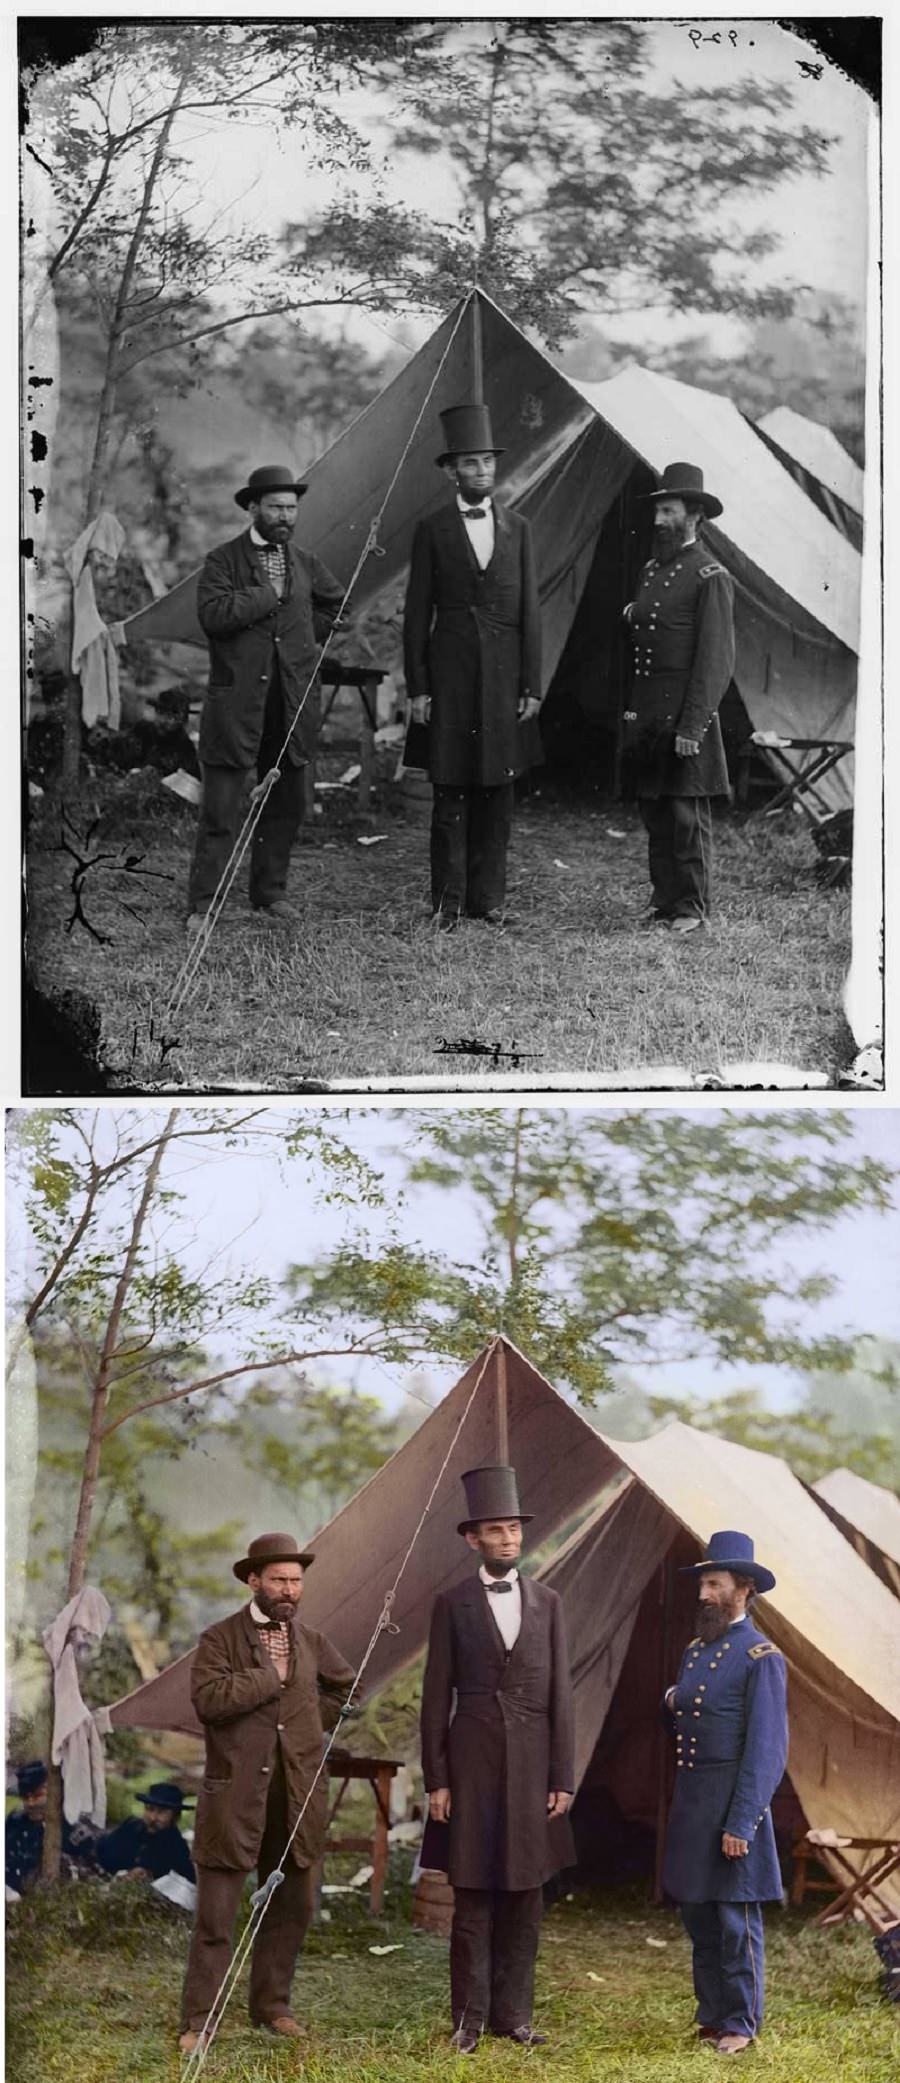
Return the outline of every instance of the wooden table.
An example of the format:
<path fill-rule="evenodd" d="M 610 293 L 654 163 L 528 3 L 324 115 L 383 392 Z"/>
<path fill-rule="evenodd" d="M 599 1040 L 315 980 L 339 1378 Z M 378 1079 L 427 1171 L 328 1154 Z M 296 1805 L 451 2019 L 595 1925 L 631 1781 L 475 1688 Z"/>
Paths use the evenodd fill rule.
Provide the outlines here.
<path fill-rule="evenodd" d="M 897 1909 L 881 1892 L 886 1881 L 900 1871 L 900 1841 L 859 1837 L 846 1837 L 837 1845 L 819 1843 L 806 1836 L 793 1846 L 793 1873 L 790 1894 L 791 1905 L 800 1905 L 807 1891 L 827 1892 L 830 1898 L 813 1921 L 813 1928 L 847 1921 L 858 1910 L 876 1933 L 882 1932 L 897 1923 Z M 806 1877 L 809 1860 L 823 1863 L 826 1855 L 849 1877 L 845 1886 L 832 1893 L 836 1884 L 834 1879 L 811 1881 Z M 857 1872 L 846 1854 L 851 1851 L 872 1854 Z"/>
<path fill-rule="evenodd" d="M 359 696 L 360 708 L 358 802 L 360 809 L 368 811 L 375 772 L 375 756 L 374 737 L 377 726 L 377 689 L 387 676 L 386 671 L 366 664 L 352 665 L 326 657 L 321 668 L 323 695 L 320 742 L 338 694 L 342 687 L 354 688 Z M 305 807 L 307 815 L 311 814 L 314 801 L 315 775 L 315 756 L 304 769 Z"/>
<path fill-rule="evenodd" d="M 358 1756 L 332 1748 L 328 1762 L 329 1779 L 337 1782 L 337 1789 L 329 1811 L 325 1852 L 354 1851 L 369 1853 L 373 1869 L 370 1887 L 370 1907 L 375 1914 L 382 1908 L 388 1859 L 388 1832 L 390 1825 L 390 1791 L 392 1779 L 404 1761 L 371 1756 Z M 350 1784 L 359 1781 L 367 1783 L 372 1789 L 375 1811 L 372 1835 L 332 1836 L 332 1827 Z"/>

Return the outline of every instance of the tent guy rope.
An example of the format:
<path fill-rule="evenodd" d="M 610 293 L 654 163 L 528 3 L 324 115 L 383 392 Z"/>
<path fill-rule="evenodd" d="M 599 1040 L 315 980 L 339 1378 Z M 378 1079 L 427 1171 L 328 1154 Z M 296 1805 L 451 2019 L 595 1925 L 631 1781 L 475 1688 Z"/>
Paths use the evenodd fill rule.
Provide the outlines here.
<path fill-rule="evenodd" d="M 197 2083 L 239 1977 L 275 1891 L 283 1880 L 285 1863 L 341 1727 L 382 1633 L 398 1634 L 400 1629 L 391 1616 L 399 1587 L 485 1375 L 489 1362 L 501 1346 L 496 1335 L 486 1350 L 472 1388 L 454 1430 L 390 1589 L 385 1594 L 380 1612 L 335 1728 L 331 1731 L 319 1763 L 278 1864 L 251 1897 L 251 1915 L 217 1993 L 206 2026 L 182 2070 L 182 2083 Z"/>
<path fill-rule="evenodd" d="M 450 334 L 409 433 L 379 507 L 370 522 L 366 539 L 344 593 L 334 624 L 322 642 L 312 670 L 275 762 L 252 792 L 250 808 L 209 905 L 201 927 L 188 950 L 175 979 L 163 1016 L 162 1054 L 167 1053 L 166 1027 L 175 1019 L 198 972 L 235 879 L 260 820 L 269 795 L 279 777 L 282 762 L 331 643 L 338 631 L 357 581 L 369 557 L 384 555 L 378 540 L 382 520 L 453 347 L 464 318 L 477 292 L 473 286 L 462 301 Z"/>

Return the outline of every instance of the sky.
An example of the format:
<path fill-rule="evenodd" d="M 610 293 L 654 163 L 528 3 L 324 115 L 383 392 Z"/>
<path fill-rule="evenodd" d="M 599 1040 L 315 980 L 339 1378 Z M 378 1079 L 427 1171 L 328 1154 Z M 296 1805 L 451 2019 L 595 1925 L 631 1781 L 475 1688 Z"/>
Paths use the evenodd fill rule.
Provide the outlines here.
<path fill-rule="evenodd" d="M 197 1272 L 219 1253 L 219 1268 L 264 1270 L 276 1277 L 292 1262 L 308 1262 L 347 1239 L 348 1215 L 316 1202 L 313 1177 L 299 1164 L 285 1181 L 270 1158 L 209 1153 L 209 1145 L 195 1144 L 168 1158 L 166 1179 L 186 1197 L 187 1232 L 192 1234 L 184 1256 L 188 1272 Z M 866 1214 L 845 1218 L 818 1237 L 800 1239 L 789 1246 L 789 1271 L 806 1273 L 822 1269 L 838 1276 L 838 1293 L 808 1318 L 808 1330 L 839 1332 L 847 1328 L 900 1341 L 900 1205 L 891 1220 Z M 416 1108 L 329 1110 L 333 1129 L 383 1170 L 403 1239 L 467 1263 L 478 1262 L 480 1242 L 467 1195 L 453 1191 L 413 1189 L 402 1208 L 397 1203 L 403 1168 L 397 1152 L 409 1148 L 416 1135 Z M 772 1368 L 721 1370 L 706 1360 L 653 1370 L 648 1384 L 656 1394 L 681 1393 L 712 1397 L 752 1380 L 763 1386 L 771 1406 L 783 1409 L 796 1400 L 798 1385 L 792 1377 Z M 854 1110 L 853 1139 L 859 1154 L 878 1158 L 900 1171 L 900 1111 L 881 1107 Z M 402 1400 L 406 1375 L 375 1361 L 351 1368 L 353 1381 L 392 1408 Z M 434 1388 L 446 1391 L 459 1369 L 428 1364 Z M 22 1228 L 11 1209 L 11 1256 L 16 1261 L 15 1240 L 22 1241 Z M 347 1380 L 347 1367 L 337 1360 L 329 1365 L 332 1379 Z M 628 1111 L 590 1103 L 591 1113 Z M 266 1124 L 276 1128 L 283 1117 L 272 1109 Z M 163 1121 L 151 1107 L 146 1118 Z M 668 1108 L 671 1114 L 694 1109 Z"/>

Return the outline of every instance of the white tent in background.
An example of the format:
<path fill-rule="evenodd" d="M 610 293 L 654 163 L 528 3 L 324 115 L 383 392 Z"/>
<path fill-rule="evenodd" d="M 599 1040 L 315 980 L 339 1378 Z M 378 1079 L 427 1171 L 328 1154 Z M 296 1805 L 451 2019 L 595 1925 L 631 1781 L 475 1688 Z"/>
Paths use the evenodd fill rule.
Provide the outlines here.
<path fill-rule="evenodd" d="M 790 457 L 855 514 L 863 516 L 864 473 L 830 428 L 786 406 L 779 406 L 758 421 L 759 430 L 770 437 L 784 453 Z"/>

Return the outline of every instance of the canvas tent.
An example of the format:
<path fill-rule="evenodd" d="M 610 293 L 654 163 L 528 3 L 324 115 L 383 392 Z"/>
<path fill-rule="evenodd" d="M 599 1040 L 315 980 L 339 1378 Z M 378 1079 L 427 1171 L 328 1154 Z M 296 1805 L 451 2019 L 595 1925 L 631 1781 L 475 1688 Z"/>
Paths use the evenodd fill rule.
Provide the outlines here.
<path fill-rule="evenodd" d="M 757 430 L 820 508 L 859 548 L 862 541 L 862 520 L 864 504 L 864 473 L 830 428 L 785 406 L 780 406 L 757 421 Z"/>
<path fill-rule="evenodd" d="M 788 1660 L 791 1709 L 790 1777 L 808 1824 L 870 1837 L 900 1830 L 900 1608 L 782 1462 L 675 1424 L 644 1443 L 617 1442 L 596 1432 L 509 1343 L 503 1339 L 476 1360 L 420 1429 L 319 1534 L 304 1600 L 304 1617 L 330 1634 L 353 1663 L 360 1661 L 443 1458 L 452 1446 L 449 1465 L 404 1574 L 392 1618 L 399 1631 L 381 1635 L 367 1674 L 366 1691 L 377 1690 L 421 1652 L 434 1597 L 471 1569 L 471 1554 L 458 1535 L 463 1468 L 504 1458 L 517 1467 L 523 1506 L 535 1515 L 528 1542 L 535 1549 L 594 1505 L 541 1572 L 563 1597 L 575 1672 L 578 1775 L 585 1794 L 604 1783 L 622 1816 L 644 1824 L 658 1848 L 672 1769 L 660 1730 L 659 1700 L 691 1631 L 692 1592 L 675 1565 L 701 1556 L 711 1532 L 724 1523 L 752 1530 L 758 1552 L 779 1578 L 776 1590 L 759 1604 L 760 1619 Z M 111 1725 L 199 1732 L 189 1699 L 189 1655 L 111 1708 Z"/>
<path fill-rule="evenodd" d="M 415 522 L 446 498 L 446 483 L 435 469 L 440 409 L 472 393 L 476 357 L 502 458 L 500 492 L 533 522 L 540 579 L 548 733 L 583 767 L 585 746 L 594 744 L 612 779 L 626 668 L 622 613 L 647 550 L 650 509 L 642 499 L 666 463 L 684 457 L 700 462 L 727 509 L 708 539 L 735 579 L 737 652 L 735 687 L 753 728 L 797 736 L 853 738 L 861 558 L 820 512 L 729 401 L 635 368 L 605 384 L 579 384 L 565 375 L 480 291 L 470 305 L 453 310 L 400 373 L 311 468 L 298 522 L 298 540 L 317 551 L 340 579 L 348 580 L 422 406 L 428 403 L 380 525 L 381 558 L 367 560 L 353 597 L 361 608 L 398 581 L 407 566 Z M 195 574 L 125 623 L 126 638 L 198 641 Z M 828 796 L 836 808 L 850 800 L 851 776 L 846 762 L 828 778 Z M 237 522 L 225 495 L 222 529 Z"/>
<path fill-rule="evenodd" d="M 875 1572 L 900 1598 L 900 1500 L 894 1493 L 859 1476 L 850 1470 L 842 1468 L 832 1471 L 812 1486 L 812 1492 L 819 1504 Z"/>

